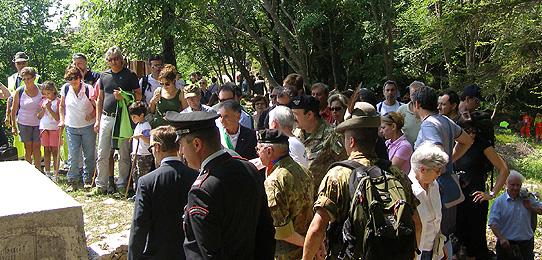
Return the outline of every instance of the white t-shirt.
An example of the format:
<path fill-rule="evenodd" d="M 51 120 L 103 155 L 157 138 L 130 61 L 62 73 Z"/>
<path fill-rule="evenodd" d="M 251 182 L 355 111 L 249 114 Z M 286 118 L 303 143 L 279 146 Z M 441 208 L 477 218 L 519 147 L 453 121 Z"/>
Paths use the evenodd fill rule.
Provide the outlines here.
<path fill-rule="evenodd" d="M 297 137 L 293 136 L 289 138 L 289 153 L 293 160 L 307 168 L 308 168 L 308 160 L 305 148 L 303 144 Z"/>
<path fill-rule="evenodd" d="M 428 193 L 423 189 L 419 182 L 415 177 L 415 173 L 411 171 L 408 176 L 412 183 L 412 191 L 421 203 L 416 207 L 421 220 L 422 226 L 422 231 L 419 249 L 422 251 L 431 251 L 433 248 L 434 241 L 440 230 L 440 225 L 442 217 L 441 208 L 441 200 L 438 183 L 435 181 L 429 184 Z M 419 255 L 417 259 L 419 259 Z"/>
<path fill-rule="evenodd" d="M 74 128 L 81 128 L 86 127 L 95 123 L 95 117 L 88 121 L 85 119 L 88 114 L 94 113 L 94 108 L 90 100 L 86 95 L 86 88 L 89 88 L 89 96 L 92 92 L 91 87 L 86 84 L 82 84 L 79 93 L 76 95 L 72 87 L 67 83 L 62 86 L 60 93 L 63 98 L 64 96 L 66 87 L 69 87 L 67 94 L 64 101 L 65 103 L 65 117 L 64 121 L 65 125 Z"/>
<path fill-rule="evenodd" d="M 387 106 L 383 101 L 381 102 L 376 105 L 377 111 L 380 115 L 385 115 L 387 112 L 392 111 L 396 112 L 398 108 L 403 104 L 398 101 L 396 101 L 394 105 L 390 106 Z"/>
<path fill-rule="evenodd" d="M 151 154 L 148 150 L 149 146 L 150 148 L 150 144 L 142 140 L 144 139 L 139 139 L 134 138 L 132 141 L 132 155 L 136 154 L 136 148 L 137 150 L 137 155 L 151 155 Z M 134 135 L 137 135 L 142 134 L 148 138 L 150 139 L 150 133 L 151 127 L 149 123 L 148 122 L 144 122 L 142 123 L 138 123 L 135 128 L 134 131 Z M 137 147 L 138 143 L 138 139 L 139 140 L 139 147 Z"/>
<path fill-rule="evenodd" d="M 40 120 L 39 129 L 46 130 L 58 130 L 58 125 L 59 121 L 54 119 L 51 114 L 46 108 L 43 116 Z M 40 108 L 46 102 L 51 102 L 51 110 L 56 113 L 59 113 L 59 109 L 60 99 L 58 98 L 52 101 L 50 101 L 46 98 L 43 98 L 40 103 Z"/>

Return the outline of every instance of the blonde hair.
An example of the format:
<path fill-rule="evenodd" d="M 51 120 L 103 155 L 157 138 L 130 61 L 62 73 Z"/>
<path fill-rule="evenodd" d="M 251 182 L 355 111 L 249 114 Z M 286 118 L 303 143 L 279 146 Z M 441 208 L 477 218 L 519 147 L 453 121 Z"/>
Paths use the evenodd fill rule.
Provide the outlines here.
<path fill-rule="evenodd" d="M 404 114 L 398 112 L 390 111 L 385 114 L 386 115 L 381 116 L 381 121 L 389 125 L 391 125 L 394 123 L 396 124 L 398 129 L 401 129 L 404 125 Z"/>

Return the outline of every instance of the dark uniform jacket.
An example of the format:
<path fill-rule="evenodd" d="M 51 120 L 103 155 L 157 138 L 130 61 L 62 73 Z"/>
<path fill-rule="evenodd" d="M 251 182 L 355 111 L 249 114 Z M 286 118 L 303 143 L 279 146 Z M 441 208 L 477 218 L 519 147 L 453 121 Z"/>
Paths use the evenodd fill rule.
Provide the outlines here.
<path fill-rule="evenodd" d="M 248 159 L 253 159 L 258 157 L 255 148 L 257 144 L 256 132 L 253 130 L 243 126 L 239 124 L 240 131 L 235 150 L 241 157 Z"/>
<path fill-rule="evenodd" d="M 185 239 L 184 248 L 187 259 L 273 259 L 275 248 L 273 221 L 267 203 L 267 199 L 263 184 L 264 178 L 253 165 L 245 160 L 223 153 L 205 165 L 203 171 L 193 185 L 188 196 L 188 202 L 184 217 Z"/>
<path fill-rule="evenodd" d="M 193 182 L 197 178 L 198 172 L 182 164 L 180 160 L 170 160 L 162 163 L 159 168 L 142 177 L 138 180 L 138 184 L 129 242 L 128 259 L 185 259 L 183 247 L 184 236 L 182 224 L 182 218 L 183 210 L 187 202 L 187 195 Z"/>

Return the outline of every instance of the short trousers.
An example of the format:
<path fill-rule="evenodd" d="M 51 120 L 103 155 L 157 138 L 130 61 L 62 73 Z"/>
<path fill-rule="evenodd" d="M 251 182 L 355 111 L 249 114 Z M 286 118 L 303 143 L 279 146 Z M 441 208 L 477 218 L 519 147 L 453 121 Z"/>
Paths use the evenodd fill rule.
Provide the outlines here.
<path fill-rule="evenodd" d="M 135 167 L 134 167 L 132 176 L 134 181 L 134 184 L 137 188 L 138 179 L 142 177 L 151 171 L 152 165 L 154 162 L 154 157 L 151 155 L 139 155 L 135 156 L 132 154 L 131 156 L 132 160 L 135 160 Z"/>
<path fill-rule="evenodd" d="M 40 135 L 39 126 L 29 126 L 23 125 L 18 123 L 19 139 L 21 143 L 36 142 L 40 143 Z"/>
<path fill-rule="evenodd" d="M 60 139 L 60 144 L 61 146 L 63 144 L 61 139 L 59 138 L 60 136 L 60 130 L 47 130 L 41 129 L 40 131 L 40 135 L 41 145 L 45 147 L 49 147 L 49 146 L 53 147 L 57 147 L 59 144 L 59 139 Z"/>

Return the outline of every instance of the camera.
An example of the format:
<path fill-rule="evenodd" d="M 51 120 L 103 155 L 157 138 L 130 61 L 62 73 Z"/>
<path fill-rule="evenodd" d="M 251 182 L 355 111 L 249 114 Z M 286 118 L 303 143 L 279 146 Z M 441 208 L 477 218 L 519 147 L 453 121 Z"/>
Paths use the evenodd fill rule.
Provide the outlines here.
<path fill-rule="evenodd" d="M 522 199 L 530 198 L 528 197 L 531 196 L 536 199 L 538 198 L 538 192 L 533 192 L 535 193 L 529 192 L 527 188 L 521 188 L 519 195 Z"/>

